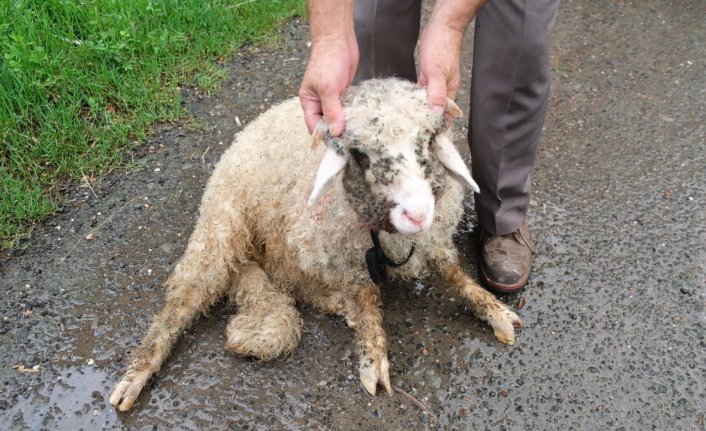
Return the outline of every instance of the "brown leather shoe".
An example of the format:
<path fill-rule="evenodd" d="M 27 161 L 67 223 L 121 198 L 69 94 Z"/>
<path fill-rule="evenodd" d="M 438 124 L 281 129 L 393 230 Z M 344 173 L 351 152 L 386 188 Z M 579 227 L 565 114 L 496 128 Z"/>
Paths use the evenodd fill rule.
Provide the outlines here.
<path fill-rule="evenodd" d="M 532 255 L 534 250 L 532 246 L 526 219 L 517 230 L 507 235 L 492 235 L 483 230 L 481 237 L 481 255 L 480 274 L 483 281 L 490 290 L 502 293 L 510 293 L 522 289 L 527 283 L 531 269 Z"/>

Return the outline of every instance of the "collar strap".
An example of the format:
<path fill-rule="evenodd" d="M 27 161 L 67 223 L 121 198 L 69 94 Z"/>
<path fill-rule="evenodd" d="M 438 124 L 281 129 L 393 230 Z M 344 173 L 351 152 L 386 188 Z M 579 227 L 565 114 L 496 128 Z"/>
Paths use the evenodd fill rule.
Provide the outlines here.
<path fill-rule="evenodd" d="M 365 255 L 366 263 L 370 277 L 375 284 L 380 285 L 388 280 L 387 271 L 387 266 L 397 268 L 407 263 L 411 258 L 415 250 L 415 244 L 413 243 L 408 255 L 402 262 L 396 262 L 386 256 L 381 247 L 378 232 L 370 230 L 371 239 L 373 243 L 373 247 L 367 250 Z"/>
<path fill-rule="evenodd" d="M 370 234 L 374 247 L 380 249 L 384 261 L 387 265 L 392 267 L 397 268 L 405 264 L 409 261 L 413 254 L 415 250 L 415 244 L 413 243 L 407 257 L 401 262 L 396 262 L 387 257 L 382 250 L 379 237 L 379 232 L 370 230 Z"/>

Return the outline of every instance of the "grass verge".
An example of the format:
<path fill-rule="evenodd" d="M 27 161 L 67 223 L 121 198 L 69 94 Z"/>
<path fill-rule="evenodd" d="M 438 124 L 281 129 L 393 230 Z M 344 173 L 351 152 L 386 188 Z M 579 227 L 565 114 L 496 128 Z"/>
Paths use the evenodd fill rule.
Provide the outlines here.
<path fill-rule="evenodd" d="M 231 54 L 245 43 L 256 42 L 273 33 L 285 19 L 304 14 L 303 0 L 45 0 L 0 0 L 0 112 L 0 248 L 11 248 L 28 235 L 33 224 L 55 211 L 61 204 L 61 188 L 71 181 L 100 174 L 125 164 L 125 154 L 144 137 L 153 122 L 175 119 L 183 114 L 177 86 L 195 82 L 211 82 L 218 73 L 216 62 Z"/>

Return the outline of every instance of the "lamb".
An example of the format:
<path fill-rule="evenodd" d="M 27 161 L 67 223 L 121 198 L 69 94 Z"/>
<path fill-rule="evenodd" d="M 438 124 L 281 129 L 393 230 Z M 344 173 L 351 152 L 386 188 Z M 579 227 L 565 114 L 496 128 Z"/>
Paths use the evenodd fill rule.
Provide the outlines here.
<path fill-rule="evenodd" d="M 374 396 L 379 385 L 391 395 L 386 335 L 383 329 L 379 286 L 369 276 L 385 266 L 382 254 L 391 262 L 407 262 L 398 267 L 388 267 L 390 277 L 407 280 L 435 270 L 467 300 L 476 316 L 490 324 L 498 340 L 511 346 L 515 340 L 514 328 L 523 325 L 517 315 L 476 283 L 461 269 L 452 236 L 462 215 L 463 186 L 479 191 L 450 138 L 444 114 L 429 109 L 425 90 L 409 82 L 390 78 L 371 80 L 350 88 L 342 99 L 347 128 L 341 137 L 332 137 L 322 120 L 311 137 L 307 132 L 296 97 L 268 110 L 238 134 L 216 167 L 202 198 L 200 215 L 185 252 L 166 282 L 166 306 L 156 315 L 144 339 L 133 355 L 130 366 L 110 397 L 110 403 L 122 412 L 130 409 L 150 377 L 157 372 L 179 336 L 196 316 L 226 297 L 237 304 L 237 314 L 231 316 L 226 329 L 226 349 L 241 355 L 267 360 L 293 352 L 301 337 L 302 320 L 294 302 L 305 302 L 326 313 L 341 315 L 355 332 L 360 379 L 365 389 Z M 371 231 L 381 243 L 378 259 L 366 269 L 366 250 L 370 248 Z M 461 116 L 460 109 L 449 100 L 446 116 Z M 312 161 L 321 160 L 318 170 Z"/>

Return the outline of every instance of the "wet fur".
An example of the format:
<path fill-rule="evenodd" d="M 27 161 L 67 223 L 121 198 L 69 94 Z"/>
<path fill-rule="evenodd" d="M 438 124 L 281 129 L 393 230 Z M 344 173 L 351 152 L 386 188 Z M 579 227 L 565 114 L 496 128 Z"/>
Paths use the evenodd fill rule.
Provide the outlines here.
<path fill-rule="evenodd" d="M 437 270 L 469 301 L 474 312 L 492 325 L 501 342 L 514 343 L 513 325 L 521 325 L 518 317 L 469 278 L 458 265 L 457 253 L 451 238 L 462 214 L 462 193 L 459 185 L 444 174 L 439 162 L 430 159 L 427 143 L 442 122 L 428 111 L 424 92 L 401 80 L 374 81 L 363 88 L 353 89 L 345 98 L 348 132 L 337 143 L 344 152 L 354 145 L 370 157 L 369 170 L 351 163 L 313 207 L 306 206 L 324 145 L 312 149 L 297 99 L 288 100 L 263 114 L 236 137 L 233 145 L 226 151 L 209 180 L 200 207 L 200 215 L 185 252 L 167 281 L 167 300 L 164 309 L 157 314 L 139 348 L 133 354 L 129 369 L 110 397 L 110 403 L 120 410 L 130 409 L 149 378 L 158 371 L 181 333 L 197 316 L 207 311 L 213 304 L 226 296 L 238 306 L 238 312 L 228 322 L 226 348 L 240 355 L 269 359 L 294 351 L 301 336 L 302 321 L 294 301 L 307 302 L 322 311 L 343 316 L 356 333 L 360 378 L 367 391 L 374 393 L 378 384 L 391 393 L 386 336 L 383 329 L 379 288 L 369 280 L 363 257 L 370 244 L 368 224 L 384 223 L 388 203 L 384 197 L 385 181 L 395 181 L 398 161 L 387 150 L 387 146 L 405 136 L 411 146 L 421 138 L 415 162 L 428 162 L 419 168 L 427 172 L 438 201 L 431 230 L 413 238 L 381 232 L 381 241 L 387 255 L 396 261 L 405 257 L 413 240 L 417 250 L 406 265 L 390 271 L 390 276 L 407 280 Z M 366 179 L 366 171 L 372 170 L 377 181 Z"/>

